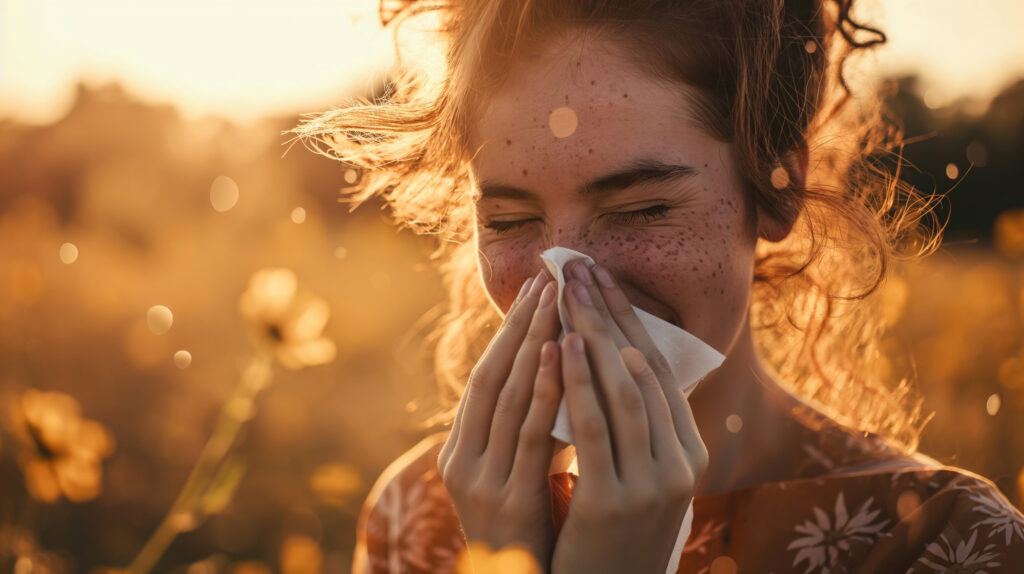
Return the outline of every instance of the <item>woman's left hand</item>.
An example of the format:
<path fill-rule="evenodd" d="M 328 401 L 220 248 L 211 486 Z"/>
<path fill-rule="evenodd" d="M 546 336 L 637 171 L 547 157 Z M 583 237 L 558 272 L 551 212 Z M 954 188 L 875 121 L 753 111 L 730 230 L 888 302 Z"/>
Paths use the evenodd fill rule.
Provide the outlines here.
<path fill-rule="evenodd" d="M 562 376 L 580 470 L 565 522 L 556 542 L 550 571 L 554 574 L 609 572 L 664 574 L 684 515 L 709 459 L 688 404 L 665 361 L 653 343 L 627 299 L 606 270 L 595 268 L 599 281 L 579 262 L 576 278 L 567 284 L 566 299 L 576 331 L 562 341 Z M 610 333 L 613 328 L 620 329 L 631 346 L 620 350 Z"/>

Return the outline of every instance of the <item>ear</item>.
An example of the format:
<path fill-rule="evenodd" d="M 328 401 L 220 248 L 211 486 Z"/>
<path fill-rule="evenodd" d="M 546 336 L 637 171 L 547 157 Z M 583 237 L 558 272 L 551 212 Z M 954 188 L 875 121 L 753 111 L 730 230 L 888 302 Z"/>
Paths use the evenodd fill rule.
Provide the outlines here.
<path fill-rule="evenodd" d="M 806 178 L 809 161 L 809 150 L 806 142 L 802 137 L 795 147 L 781 158 L 781 168 L 786 171 L 782 178 L 785 182 L 784 187 L 795 187 L 800 190 L 806 186 Z M 770 242 L 776 242 L 781 241 L 789 235 L 795 223 L 796 216 L 790 221 L 782 221 L 766 213 L 758 205 L 757 210 L 757 226 L 758 236 Z"/>

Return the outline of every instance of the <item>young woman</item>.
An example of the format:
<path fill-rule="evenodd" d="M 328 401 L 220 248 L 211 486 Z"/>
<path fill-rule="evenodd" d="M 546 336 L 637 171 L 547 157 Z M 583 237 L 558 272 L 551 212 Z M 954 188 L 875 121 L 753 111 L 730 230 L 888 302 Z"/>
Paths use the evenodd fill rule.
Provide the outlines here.
<path fill-rule="evenodd" d="M 892 259 L 925 255 L 936 248 L 941 234 L 929 225 L 935 197 L 922 197 L 885 171 L 900 136 L 881 122 L 872 102 L 851 99 L 842 73 L 847 55 L 885 40 L 880 32 L 852 21 L 850 0 L 460 0 L 384 3 L 384 20 L 424 13 L 440 15 L 444 70 L 400 79 L 387 98 L 325 112 L 294 130 L 323 152 L 366 171 L 353 199 L 385 197 L 399 223 L 443 236 L 438 255 L 451 298 L 436 341 L 438 376 L 466 397 L 447 416 L 451 429 L 430 436 L 385 470 L 369 496 L 359 522 L 355 572 L 447 572 L 469 540 L 527 549 L 544 572 L 1009 572 L 1024 569 L 1024 519 L 988 480 L 914 453 L 922 419 L 904 381 L 889 385 L 874 359 L 883 317 L 872 303 Z M 726 357 L 685 400 L 633 305 L 690 332 Z M 564 296 L 576 332 L 560 337 L 556 286 L 538 256 L 557 245 L 590 255 L 598 265 L 568 265 Z M 559 401 L 565 396 L 576 443 L 567 447 L 550 437 Z M 680 522 L 692 501 L 693 523 L 680 555 L 672 556 Z M 629 344 L 614 343 L 611 325 L 623 332 Z"/>

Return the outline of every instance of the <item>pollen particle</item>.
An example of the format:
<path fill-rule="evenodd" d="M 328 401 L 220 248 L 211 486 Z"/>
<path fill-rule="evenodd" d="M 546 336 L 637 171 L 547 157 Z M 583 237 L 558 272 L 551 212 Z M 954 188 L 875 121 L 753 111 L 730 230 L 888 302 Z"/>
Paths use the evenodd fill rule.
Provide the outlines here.
<path fill-rule="evenodd" d="M 741 417 L 735 414 L 729 414 L 726 419 L 726 425 L 727 429 L 732 433 L 737 433 L 741 430 L 743 426 L 743 422 Z"/>
<path fill-rule="evenodd" d="M 576 113 L 570 107 L 559 107 L 552 111 L 549 117 L 549 127 L 552 133 L 555 137 L 560 139 L 568 137 L 574 133 L 578 126 L 578 119 Z"/>
<path fill-rule="evenodd" d="M 214 209 L 219 212 L 226 212 L 232 209 L 236 205 L 239 198 L 239 189 L 237 184 L 232 178 L 225 176 L 218 176 L 211 185 L 210 190 L 210 200 Z"/>
<path fill-rule="evenodd" d="M 999 395 L 994 393 L 989 396 L 986 402 L 986 409 L 987 413 L 991 416 L 995 416 L 1000 409 L 1001 405 L 1001 399 Z"/>
<path fill-rule="evenodd" d="M 60 260 L 65 264 L 70 265 L 76 261 L 79 254 L 77 246 L 72 243 L 63 243 L 60 248 L 59 253 Z"/>
<path fill-rule="evenodd" d="M 161 305 L 156 305 L 149 308 L 147 312 L 147 326 L 152 333 L 158 335 L 166 333 L 171 327 L 173 323 L 173 315 L 171 311 L 168 307 Z"/>
<path fill-rule="evenodd" d="M 182 369 L 189 367 L 192 361 L 192 357 L 189 351 L 185 350 L 180 350 L 174 353 L 174 363 L 177 368 Z"/>
<path fill-rule="evenodd" d="M 772 186 L 776 189 L 784 189 L 789 185 L 790 181 L 789 175 L 787 171 L 784 167 L 780 166 L 774 169 L 771 173 L 770 178 Z"/>

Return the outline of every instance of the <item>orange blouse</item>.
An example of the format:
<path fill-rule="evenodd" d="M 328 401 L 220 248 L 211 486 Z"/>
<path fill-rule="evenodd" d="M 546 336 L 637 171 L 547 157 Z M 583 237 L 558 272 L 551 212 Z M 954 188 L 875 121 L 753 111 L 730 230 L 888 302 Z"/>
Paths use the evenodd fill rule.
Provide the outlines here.
<path fill-rule="evenodd" d="M 879 572 L 908 573 L 963 572 L 967 573 L 1024 572 L 1024 518 L 989 480 L 964 470 L 945 466 L 923 456 L 905 457 L 884 445 L 875 435 L 853 432 L 828 419 L 819 418 L 813 429 L 814 444 L 804 444 L 792 458 L 795 478 L 694 498 L 694 521 L 680 560 L 679 573 L 709 573 L 715 560 L 731 572 L 875 573 Z M 389 466 L 372 488 L 359 518 L 353 573 L 454 573 L 456 558 L 465 543 L 458 518 L 437 469 L 437 456 L 447 433 L 439 433 L 426 438 Z M 554 521 L 558 527 L 564 521 L 576 475 L 565 472 L 551 475 Z"/>

